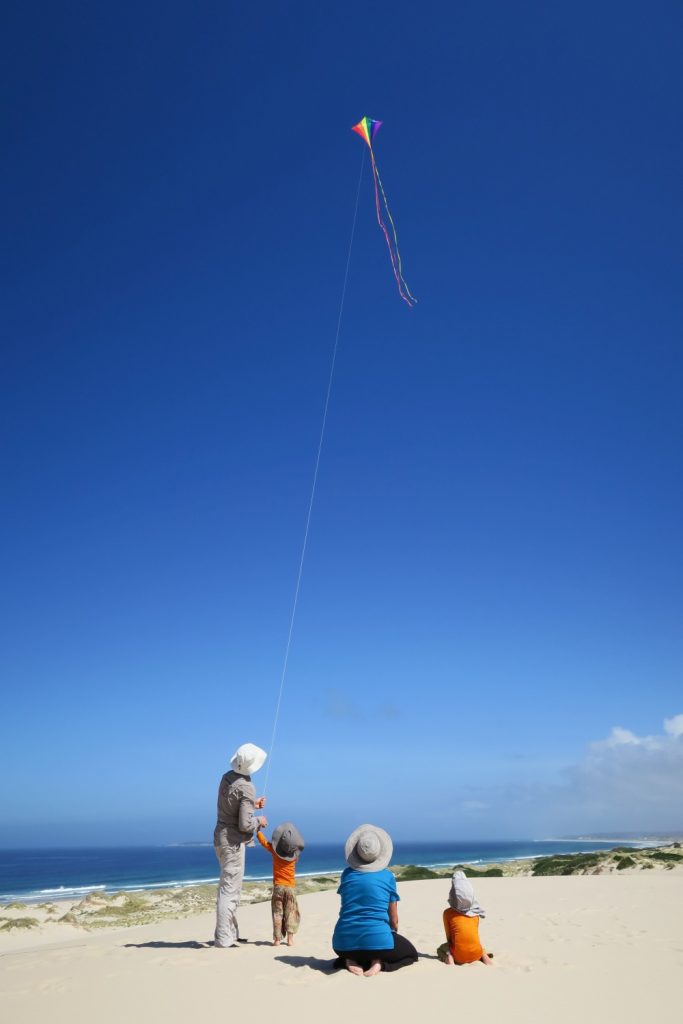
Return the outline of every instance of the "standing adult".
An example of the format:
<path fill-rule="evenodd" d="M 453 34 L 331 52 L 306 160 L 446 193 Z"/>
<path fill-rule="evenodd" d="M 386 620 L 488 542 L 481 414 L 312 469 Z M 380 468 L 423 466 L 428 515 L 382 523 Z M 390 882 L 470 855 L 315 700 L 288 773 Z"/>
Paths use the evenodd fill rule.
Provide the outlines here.
<path fill-rule="evenodd" d="M 393 850 L 391 838 L 384 830 L 372 825 L 361 825 L 349 837 L 344 848 L 348 866 L 342 874 L 338 892 L 341 897 L 341 907 L 332 942 L 337 957 L 336 966 L 345 968 L 354 974 L 369 977 L 383 971 L 394 971 L 416 962 L 418 957 L 416 949 L 406 938 L 398 934 L 398 895 L 394 875 L 387 869 Z"/>
<path fill-rule="evenodd" d="M 217 806 L 217 822 L 214 833 L 214 846 L 220 866 L 220 878 L 218 891 L 215 936 L 215 947 L 228 948 L 235 946 L 239 940 L 239 929 L 236 914 L 240 901 L 245 861 L 245 844 L 252 840 L 257 829 L 267 826 L 266 817 L 255 815 L 255 810 L 264 808 L 265 797 L 257 798 L 251 775 L 262 767 L 267 757 L 267 753 L 252 743 L 241 745 L 231 759 L 231 770 L 223 775 L 219 786 Z"/>

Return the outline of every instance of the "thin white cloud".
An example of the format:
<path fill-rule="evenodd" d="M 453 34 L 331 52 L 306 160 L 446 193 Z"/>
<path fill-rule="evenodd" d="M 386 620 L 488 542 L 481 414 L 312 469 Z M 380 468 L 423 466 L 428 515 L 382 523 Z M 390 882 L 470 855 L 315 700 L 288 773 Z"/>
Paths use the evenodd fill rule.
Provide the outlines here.
<path fill-rule="evenodd" d="M 480 813 L 488 809 L 489 805 L 480 800 L 474 799 L 470 799 L 462 801 L 461 806 L 462 811 L 466 813 Z"/>
<path fill-rule="evenodd" d="M 600 749 L 601 747 L 612 748 L 622 745 L 628 744 L 637 745 L 641 744 L 643 740 L 630 731 L 620 726 L 615 726 L 607 738 L 593 744 L 594 749 Z"/>
<path fill-rule="evenodd" d="M 506 785 L 471 787 L 457 795 L 461 814 L 479 803 L 487 805 L 487 831 L 491 834 L 541 835 L 592 832 L 683 831 L 683 713 L 664 720 L 662 733 L 642 736 L 622 726 L 615 726 L 607 737 L 590 744 L 584 757 L 557 776 L 526 783 L 516 783 L 513 778 Z"/>
<path fill-rule="evenodd" d="M 683 714 L 679 714 L 669 719 L 665 719 L 664 724 L 665 733 L 670 736 L 677 738 L 683 735 Z"/>

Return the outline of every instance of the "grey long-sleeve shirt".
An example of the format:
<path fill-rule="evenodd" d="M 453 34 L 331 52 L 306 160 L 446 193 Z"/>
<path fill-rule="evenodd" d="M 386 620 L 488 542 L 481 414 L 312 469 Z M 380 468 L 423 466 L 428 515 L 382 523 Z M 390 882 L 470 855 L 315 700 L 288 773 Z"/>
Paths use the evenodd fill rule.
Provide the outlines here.
<path fill-rule="evenodd" d="M 214 843 L 218 845 L 233 845 L 249 842 L 259 826 L 255 810 L 256 793 L 250 776 L 244 776 L 232 770 L 223 775 L 219 787 L 217 805 L 217 822 L 214 834 Z"/>

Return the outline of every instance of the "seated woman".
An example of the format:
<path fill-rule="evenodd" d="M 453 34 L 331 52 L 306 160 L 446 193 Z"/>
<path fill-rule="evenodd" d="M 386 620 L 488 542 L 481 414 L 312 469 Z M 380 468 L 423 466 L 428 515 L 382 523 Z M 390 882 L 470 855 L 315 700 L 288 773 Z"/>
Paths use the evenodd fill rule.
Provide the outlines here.
<path fill-rule="evenodd" d="M 342 874 L 338 892 L 341 897 L 341 907 L 332 942 L 337 957 L 336 968 L 344 967 L 352 973 L 369 977 L 383 971 L 394 971 L 417 961 L 418 954 L 412 944 L 398 933 L 398 895 L 394 875 L 387 869 L 393 850 L 392 840 L 385 831 L 373 825 L 362 825 L 353 832 L 345 844 L 345 855 L 348 865 Z"/>

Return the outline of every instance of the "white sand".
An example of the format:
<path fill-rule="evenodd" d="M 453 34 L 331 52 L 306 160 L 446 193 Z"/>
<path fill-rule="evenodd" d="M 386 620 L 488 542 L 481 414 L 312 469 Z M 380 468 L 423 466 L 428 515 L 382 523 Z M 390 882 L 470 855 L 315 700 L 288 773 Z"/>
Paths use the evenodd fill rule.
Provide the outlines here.
<path fill-rule="evenodd" d="M 437 944 L 442 941 L 441 918 L 449 883 L 440 880 L 400 883 L 400 931 L 412 940 L 423 955 L 417 965 L 370 979 L 326 973 L 332 954 L 329 943 L 338 908 L 338 897 L 330 892 L 301 897 L 302 929 L 293 949 L 271 947 L 269 903 L 240 909 L 241 932 L 254 943 L 229 951 L 201 945 L 212 938 L 213 916 L 208 915 L 133 928 L 84 933 L 65 925 L 46 925 L 40 931 L 0 935 L 0 1016 L 10 1024 L 97 1022 L 101 1024 L 143 1024 L 250 1019 L 287 1022 L 426 1022 L 433 1014 L 452 1020 L 465 1013 L 467 1021 L 536 1024 L 639 1022 L 661 1015 L 676 1019 L 680 1011 L 680 981 L 683 976 L 683 871 L 651 871 L 637 874 L 569 877 L 480 879 L 476 883 L 477 894 L 489 915 L 480 925 L 485 947 L 495 953 L 495 966 L 446 967 L 433 958 Z"/>

